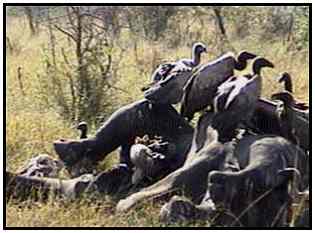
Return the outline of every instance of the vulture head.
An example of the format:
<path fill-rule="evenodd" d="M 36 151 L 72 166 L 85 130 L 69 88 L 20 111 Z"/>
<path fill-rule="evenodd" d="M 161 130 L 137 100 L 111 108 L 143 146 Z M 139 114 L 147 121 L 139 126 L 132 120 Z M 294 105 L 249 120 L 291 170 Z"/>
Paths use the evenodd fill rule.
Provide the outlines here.
<path fill-rule="evenodd" d="M 203 52 L 207 52 L 206 46 L 202 43 L 200 42 L 196 42 L 198 43 L 194 43 L 193 48 L 192 47 L 193 54 L 197 55 L 203 53 Z"/>
<path fill-rule="evenodd" d="M 87 135 L 88 127 L 86 122 L 83 121 L 79 123 L 77 127 L 77 130 L 81 131 L 80 139 L 88 138 L 87 137 Z"/>
<path fill-rule="evenodd" d="M 280 83 L 284 83 L 285 89 L 287 91 L 292 93 L 293 91 L 293 86 L 291 76 L 288 74 L 290 73 L 284 72 L 280 74 L 278 82 Z"/>
<path fill-rule="evenodd" d="M 183 63 L 187 66 L 191 68 L 193 68 L 199 65 L 200 64 L 201 54 L 205 52 L 207 52 L 206 47 L 203 43 L 199 42 L 196 43 L 195 42 L 192 48 L 192 59 L 183 59 L 179 61 Z"/>
<path fill-rule="evenodd" d="M 272 63 L 266 59 L 262 57 L 257 57 L 253 62 L 252 71 L 254 75 L 260 75 L 261 73 L 261 69 L 264 67 L 274 68 L 274 67 L 273 63 Z"/>
<path fill-rule="evenodd" d="M 246 68 L 247 62 L 247 60 L 253 59 L 258 56 L 254 54 L 244 50 L 244 51 L 239 52 L 239 54 L 237 56 L 235 64 L 235 69 L 240 70 L 240 71 Z"/>

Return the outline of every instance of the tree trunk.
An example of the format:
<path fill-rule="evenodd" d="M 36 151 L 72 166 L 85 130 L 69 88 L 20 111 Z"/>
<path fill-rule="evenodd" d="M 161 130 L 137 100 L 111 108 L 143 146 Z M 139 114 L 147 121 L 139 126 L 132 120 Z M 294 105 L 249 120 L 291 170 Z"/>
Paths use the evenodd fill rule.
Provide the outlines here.
<path fill-rule="evenodd" d="M 218 23 L 219 29 L 223 37 L 226 38 L 227 36 L 226 37 L 226 32 L 223 21 L 223 18 L 221 14 L 221 8 L 217 7 L 214 7 L 213 9 L 214 11 L 217 23 Z"/>
<path fill-rule="evenodd" d="M 34 21 L 34 17 L 33 16 L 31 7 L 24 7 L 24 11 L 26 15 L 28 20 L 29 26 L 31 33 L 32 37 L 33 36 L 37 33 L 36 32 Z"/>

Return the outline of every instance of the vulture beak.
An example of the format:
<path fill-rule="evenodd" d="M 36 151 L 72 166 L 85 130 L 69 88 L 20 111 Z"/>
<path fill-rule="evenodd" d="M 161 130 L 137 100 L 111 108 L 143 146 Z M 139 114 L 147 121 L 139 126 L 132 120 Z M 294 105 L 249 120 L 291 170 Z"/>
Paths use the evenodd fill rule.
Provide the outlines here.
<path fill-rule="evenodd" d="M 241 51 L 238 55 L 236 59 L 235 69 L 240 70 L 240 71 L 246 68 L 247 62 L 248 60 L 253 59 L 258 56 L 254 54 L 247 51 Z"/>
<path fill-rule="evenodd" d="M 141 90 L 143 92 L 147 91 L 150 87 L 148 86 L 144 87 L 142 87 Z"/>
<path fill-rule="evenodd" d="M 262 57 L 259 57 L 255 59 L 254 63 L 258 65 L 260 66 L 258 67 L 265 67 L 274 68 L 274 64 L 268 60 Z"/>
<path fill-rule="evenodd" d="M 266 59 L 262 57 L 258 57 L 254 60 L 253 65 L 253 73 L 256 74 L 260 74 L 261 68 L 265 67 L 274 68 L 274 64 Z"/>

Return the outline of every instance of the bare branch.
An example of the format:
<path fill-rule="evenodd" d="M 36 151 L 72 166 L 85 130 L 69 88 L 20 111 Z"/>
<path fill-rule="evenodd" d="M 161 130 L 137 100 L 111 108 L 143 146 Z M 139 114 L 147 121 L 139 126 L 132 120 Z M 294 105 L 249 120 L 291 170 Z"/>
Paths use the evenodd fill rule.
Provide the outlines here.
<path fill-rule="evenodd" d="M 67 31 L 56 25 L 54 25 L 55 28 L 69 37 L 75 42 L 77 42 L 77 40 L 74 35 Z"/>

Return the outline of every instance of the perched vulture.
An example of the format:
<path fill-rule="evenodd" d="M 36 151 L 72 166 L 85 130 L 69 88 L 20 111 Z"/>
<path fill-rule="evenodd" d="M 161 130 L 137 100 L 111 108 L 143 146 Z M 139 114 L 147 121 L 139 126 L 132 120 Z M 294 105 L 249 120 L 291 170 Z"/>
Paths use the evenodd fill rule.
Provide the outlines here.
<path fill-rule="evenodd" d="M 292 93 L 293 91 L 293 86 L 291 76 L 288 74 L 290 73 L 284 72 L 282 74 L 281 72 L 278 82 L 281 83 L 283 82 L 285 87 L 285 90 Z"/>
<path fill-rule="evenodd" d="M 252 59 L 257 56 L 246 51 L 242 51 L 236 56 L 232 53 L 225 54 L 217 59 L 206 64 L 200 67 L 192 76 L 186 84 L 184 88 L 184 93 L 182 101 L 181 111 L 181 115 L 188 118 L 188 121 L 192 119 L 195 112 L 202 110 L 208 106 L 212 104 L 213 98 L 217 90 L 217 87 L 225 81 L 230 77 L 234 75 L 234 69 L 242 70 L 246 67 L 248 59 Z"/>
<path fill-rule="evenodd" d="M 213 103 L 214 110 L 215 114 L 213 121 L 213 127 L 219 131 L 220 136 L 224 135 L 227 133 L 232 133 L 239 123 L 243 122 L 248 123 L 252 116 L 255 110 L 257 101 L 261 95 L 262 83 L 262 78 L 260 73 L 262 67 L 267 67 L 274 68 L 273 64 L 264 58 L 259 57 L 254 60 L 252 67 L 252 74 L 248 74 L 243 76 L 235 76 L 231 77 L 223 83 L 217 88 L 217 92 L 214 98 Z"/>
<path fill-rule="evenodd" d="M 190 68 L 194 68 L 200 64 L 201 53 L 206 52 L 206 47 L 203 43 L 199 42 L 195 43 L 192 48 L 192 57 L 191 59 L 185 58 L 180 60 L 176 62 L 165 63 L 158 66 L 158 67 L 154 72 L 151 78 L 152 83 L 155 83 L 163 79 L 164 79 L 172 72 L 174 68 L 178 65 L 182 66 L 182 65 L 186 66 Z"/>
<path fill-rule="evenodd" d="M 293 93 L 293 85 L 291 77 L 288 72 L 284 72 L 282 73 L 281 73 L 278 82 L 279 80 L 279 84 L 280 83 L 284 82 L 284 87 L 285 91 L 292 93 Z M 297 102 L 297 101 L 293 99 L 293 103 L 292 101 L 291 106 L 297 109 L 304 111 L 304 110 L 308 110 L 309 108 L 306 104 L 306 103 L 301 102 Z"/>
<path fill-rule="evenodd" d="M 84 122 L 80 122 L 77 127 L 77 130 L 81 131 L 80 139 L 84 139 L 87 138 L 87 134 L 88 128 L 87 123 L 83 121 Z"/>
<path fill-rule="evenodd" d="M 191 76 L 194 68 L 200 63 L 200 57 L 202 52 L 206 52 L 206 48 L 204 44 L 199 42 L 194 44 L 193 49 L 192 55 L 192 59 L 182 59 L 176 62 L 163 64 L 155 71 L 152 77 L 152 82 L 147 88 L 143 88 L 145 98 L 155 103 L 164 104 L 177 104 L 181 100 L 183 93 L 183 89 L 185 85 Z"/>

